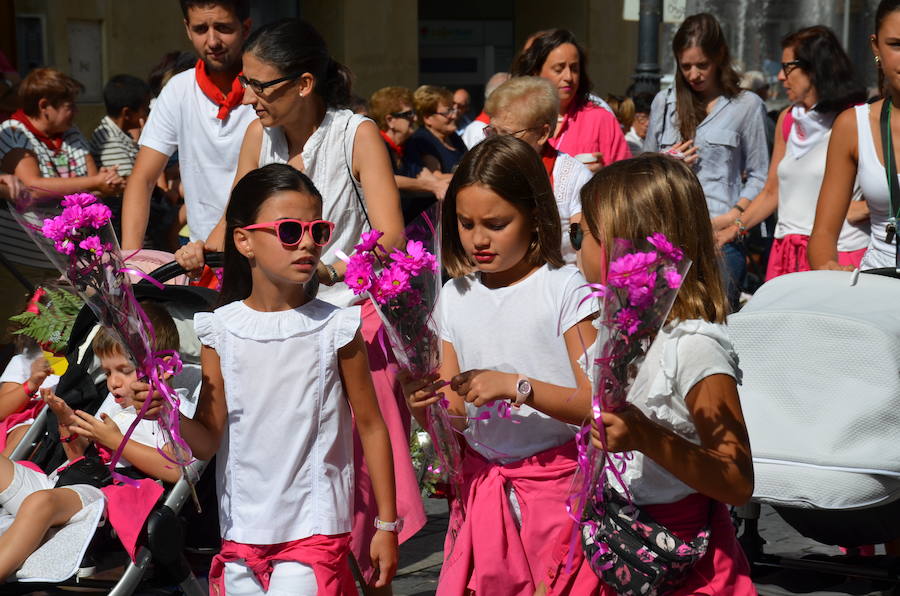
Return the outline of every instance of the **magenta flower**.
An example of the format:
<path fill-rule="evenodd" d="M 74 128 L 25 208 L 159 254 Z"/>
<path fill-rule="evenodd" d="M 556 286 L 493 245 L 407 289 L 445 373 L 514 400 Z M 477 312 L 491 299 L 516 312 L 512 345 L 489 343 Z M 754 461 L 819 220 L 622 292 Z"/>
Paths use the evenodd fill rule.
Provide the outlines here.
<path fill-rule="evenodd" d="M 671 243 L 663 233 L 655 233 L 647 238 L 648 242 L 654 246 L 663 257 L 676 262 L 680 262 L 683 258 L 683 251 Z"/>
<path fill-rule="evenodd" d="M 84 223 L 95 229 L 98 229 L 102 227 L 110 220 L 112 213 L 109 207 L 102 203 L 95 203 L 88 206 L 83 209 L 83 215 Z"/>
<path fill-rule="evenodd" d="M 76 247 L 73 241 L 69 239 L 64 239 L 55 242 L 55 249 L 62 254 L 71 255 L 76 251 Z"/>
<path fill-rule="evenodd" d="M 360 243 L 354 247 L 357 252 L 373 252 L 378 245 L 378 242 L 383 235 L 383 233 L 376 229 L 373 229 L 368 232 L 361 234 Z"/>
<path fill-rule="evenodd" d="M 667 285 L 671 289 L 676 289 L 680 287 L 683 280 L 681 275 L 678 271 L 673 268 L 667 268 L 664 273 L 664 275 Z"/>
<path fill-rule="evenodd" d="M 62 207 L 69 207 L 74 206 L 85 207 L 96 202 L 96 198 L 93 194 L 87 193 L 75 193 L 77 194 L 66 195 L 61 202 Z"/>
<path fill-rule="evenodd" d="M 56 241 L 62 241 L 69 235 L 70 231 L 65 224 L 64 219 L 60 216 L 57 217 L 45 219 L 41 230 L 43 235 L 47 238 Z"/>
<path fill-rule="evenodd" d="M 639 272 L 630 277 L 627 284 L 628 298 L 631 305 L 639 309 L 645 309 L 651 306 L 654 300 L 654 292 L 656 283 L 657 275 L 655 271 L 649 271 L 645 272 Z"/>
<path fill-rule="evenodd" d="M 89 236 L 77 244 L 80 248 L 89 251 L 97 255 L 98 257 L 103 255 L 104 251 L 104 247 L 99 237 L 100 236 Z"/>
<path fill-rule="evenodd" d="M 371 253 L 357 253 L 350 257 L 345 274 L 345 282 L 353 291 L 357 295 L 367 291 L 372 287 L 374 275 L 373 258 Z"/>
<path fill-rule="evenodd" d="M 614 320 L 615 326 L 621 330 L 627 335 L 632 335 L 638 331 L 641 322 L 637 313 L 634 309 L 625 307 L 619 310 L 615 315 Z"/>
<path fill-rule="evenodd" d="M 390 254 L 390 258 L 399 266 L 413 276 L 417 276 L 422 269 L 427 269 L 433 271 L 437 271 L 437 262 L 435 256 L 426 250 L 422 242 L 411 240 L 407 242 L 406 252 L 396 249 Z"/>
<path fill-rule="evenodd" d="M 383 304 L 405 292 L 410 289 L 409 280 L 411 275 L 395 264 L 393 264 L 381 272 L 374 285 L 375 297 L 377 301 Z"/>
<path fill-rule="evenodd" d="M 646 275 L 649 269 L 657 264 L 657 253 L 653 252 L 638 252 L 626 254 L 611 262 L 607 281 L 609 286 L 623 288 L 629 287 L 635 284 L 646 283 Z M 645 274 L 644 276 L 639 276 L 639 274 Z"/>

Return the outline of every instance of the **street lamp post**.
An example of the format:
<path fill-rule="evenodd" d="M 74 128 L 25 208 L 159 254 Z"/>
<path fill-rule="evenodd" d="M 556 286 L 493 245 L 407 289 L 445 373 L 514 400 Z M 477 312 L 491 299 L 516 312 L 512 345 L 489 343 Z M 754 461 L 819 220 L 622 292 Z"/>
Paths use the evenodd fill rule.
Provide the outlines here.
<path fill-rule="evenodd" d="M 659 91 L 660 85 L 659 42 L 659 32 L 662 10 L 662 0 L 640 0 L 639 16 L 638 59 L 634 76 L 634 93 L 655 93 Z"/>

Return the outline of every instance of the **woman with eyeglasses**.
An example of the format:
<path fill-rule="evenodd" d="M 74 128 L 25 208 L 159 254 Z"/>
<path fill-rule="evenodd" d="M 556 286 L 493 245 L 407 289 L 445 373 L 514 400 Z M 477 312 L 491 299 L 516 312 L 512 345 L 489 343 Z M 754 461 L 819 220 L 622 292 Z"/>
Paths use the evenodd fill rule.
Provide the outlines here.
<path fill-rule="evenodd" d="M 456 121 L 458 114 L 453 101 L 453 94 L 446 88 L 428 85 L 424 85 L 417 88 L 413 96 L 416 113 L 422 126 L 413 133 L 407 144 L 404 160 L 410 174 L 417 176 L 424 168 L 437 175 L 445 174 L 447 181 L 468 148 L 457 133 Z"/>
<path fill-rule="evenodd" d="M 426 193 L 440 200 L 444 197 L 449 181 L 433 175 L 430 170 L 423 168 L 417 176 L 411 173 L 411 168 L 404 161 L 407 140 L 413 135 L 416 119 L 413 96 L 411 90 L 401 87 L 385 87 L 373 93 L 369 100 L 369 114 L 378 127 L 388 152 L 393 170 L 395 181 L 401 193 L 401 200 L 406 204 L 404 193 Z M 421 204 L 425 202 L 419 200 L 415 203 Z"/>
<path fill-rule="evenodd" d="M 644 151 L 684 151 L 691 141 L 699 156 L 693 163 L 693 168 L 703 188 L 714 229 L 721 229 L 737 220 L 764 186 L 769 162 L 768 147 L 765 135 L 765 106 L 758 95 L 740 89 L 738 76 L 732 66 L 725 35 L 716 19 L 711 14 L 701 13 L 687 18 L 677 30 L 672 43 L 676 63 L 675 86 L 656 95 L 652 105 L 650 125 L 644 145 Z M 746 252 L 741 242 L 731 242 L 722 246 L 728 295 L 732 308 L 737 308 L 746 270 Z"/>
<path fill-rule="evenodd" d="M 538 76 L 549 81 L 558 92 L 559 106 L 557 121 L 549 141 L 554 148 L 573 156 L 585 163 L 592 172 L 596 172 L 604 166 L 632 156 L 615 115 L 590 101 L 591 82 L 587 75 L 586 54 L 571 32 L 561 29 L 552 29 L 536 34 L 515 60 L 512 69 L 512 76 Z"/>
<path fill-rule="evenodd" d="M 563 258 L 567 264 L 575 264 L 577 251 L 566 231 L 574 230 L 581 218 L 581 203 L 580 190 L 592 177 L 591 171 L 583 164 L 571 156 L 552 147 L 548 141 L 555 127 L 559 101 L 556 91 L 548 81 L 539 77 L 515 77 L 498 87 L 487 99 L 485 111 L 490 117 L 490 123 L 484 130 L 485 136 L 504 135 L 514 136 L 531 145 L 540 156 L 552 186 L 563 231 L 561 250 Z"/>
<path fill-rule="evenodd" d="M 255 30 L 244 43 L 242 84 L 246 87 L 243 102 L 253 106 L 259 119 L 249 125 L 241 148 L 235 183 L 248 172 L 271 163 L 287 163 L 308 176 L 323 195 L 322 219 L 336 223 L 330 242 L 323 250 L 316 274 L 321 285 L 317 297 L 336 306 L 348 306 L 359 301 L 341 281 L 347 266 L 335 253 L 352 254 L 362 232 L 372 228 L 383 232 L 381 243 L 389 249 L 403 244 L 403 220 L 396 186 L 383 140 L 374 122 L 345 108 L 350 100 L 350 71 L 330 57 L 325 41 L 312 25 L 301 19 L 282 19 Z M 395 390 L 396 369 L 392 352 L 377 339 L 382 322 L 368 299 L 362 302 L 361 332 L 365 341 L 379 406 L 390 433 L 395 465 L 399 515 L 406 520 L 399 534 L 400 543 L 417 532 L 426 520 L 408 447 L 410 416 L 402 394 Z M 371 580 L 374 573 L 366 547 L 374 532 L 375 504 L 362 460 L 357 458 L 352 549 L 366 580 Z"/>
<path fill-rule="evenodd" d="M 819 193 L 826 171 L 826 159 L 835 119 L 843 109 L 866 100 L 866 90 L 856 78 L 852 64 L 834 33 L 825 26 L 813 26 L 791 33 L 782 40 L 782 67 L 778 76 L 792 105 L 779 116 L 768 177 L 763 189 L 734 221 L 716 233 L 719 245 L 738 239 L 748 229 L 762 222 L 777 209 L 778 218 L 766 273 L 766 280 L 788 273 L 809 270 L 807 248 L 814 221 Z M 837 243 L 838 261 L 841 265 L 858 266 L 868 242 L 867 210 L 858 183 L 854 183 L 853 192 L 855 200 L 850 217 L 843 222 Z"/>

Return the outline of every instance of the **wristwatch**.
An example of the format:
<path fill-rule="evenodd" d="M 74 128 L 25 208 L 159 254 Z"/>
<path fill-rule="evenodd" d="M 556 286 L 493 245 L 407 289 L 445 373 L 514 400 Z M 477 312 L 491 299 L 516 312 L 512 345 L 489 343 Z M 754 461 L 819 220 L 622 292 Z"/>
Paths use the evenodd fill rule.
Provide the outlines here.
<path fill-rule="evenodd" d="M 524 404 L 531 394 L 533 390 L 530 381 L 525 376 L 519 375 L 516 382 L 516 394 L 514 404 L 513 402 L 514 407 L 519 407 Z"/>
<path fill-rule="evenodd" d="M 335 285 L 340 279 L 339 275 L 336 270 L 334 266 L 330 264 L 323 264 L 329 277 L 329 285 Z"/>
<path fill-rule="evenodd" d="M 376 517 L 374 523 L 376 529 L 391 532 L 399 533 L 402 529 L 404 524 L 403 519 L 398 517 L 396 521 L 392 522 L 385 522 L 381 520 Z"/>

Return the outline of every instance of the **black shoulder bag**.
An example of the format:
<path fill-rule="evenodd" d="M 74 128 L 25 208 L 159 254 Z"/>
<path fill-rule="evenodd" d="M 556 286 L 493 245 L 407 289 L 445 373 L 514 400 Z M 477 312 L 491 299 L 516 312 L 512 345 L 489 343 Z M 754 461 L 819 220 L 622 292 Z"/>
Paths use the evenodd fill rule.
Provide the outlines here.
<path fill-rule="evenodd" d="M 885 242 L 895 245 L 895 268 L 900 274 L 900 238 L 897 233 L 897 222 L 900 212 L 895 197 L 900 197 L 897 168 L 893 147 L 892 132 L 890 123 L 892 107 L 891 97 L 887 97 L 883 102 L 880 118 L 883 158 L 889 193 L 889 216 L 885 234 Z"/>

